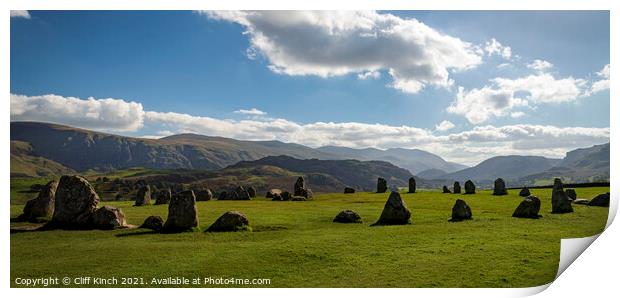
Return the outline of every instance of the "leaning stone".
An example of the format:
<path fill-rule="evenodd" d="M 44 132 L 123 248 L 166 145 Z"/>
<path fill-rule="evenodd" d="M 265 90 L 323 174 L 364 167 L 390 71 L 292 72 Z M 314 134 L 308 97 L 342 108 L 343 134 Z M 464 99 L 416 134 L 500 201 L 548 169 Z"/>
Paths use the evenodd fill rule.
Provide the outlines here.
<path fill-rule="evenodd" d="M 451 193 L 451 192 L 448 188 L 448 187 L 444 185 L 442 189 L 442 192 L 445 193 Z"/>
<path fill-rule="evenodd" d="M 609 207 L 610 205 L 610 193 L 606 193 L 604 194 L 599 194 L 588 203 L 588 206 Z"/>
<path fill-rule="evenodd" d="M 164 225 L 163 230 L 167 232 L 178 232 L 192 229 L 198 226 L 197 210 L 195 204 L 195 196 L 193 191 L 189 190 L 190 191 L 183 191 L 174 195 L 170 202 L 168 210 L 168 217 Z"/>
<path fill-rule="evenodd" d="M 569 200 L 573 201 L 578 198 L 577 197 L 576 193 L 574 189 L 566 189 L 565 191 L 567 196 L 569 197 Z"/>
<path fill-rule="evenodd" d="M 408 192 L 411 193 L 415 193 L 416 191 L 416 181 L 414 177 L 410 177 L 408 181 Z"/>
<path fill-rule="evenodd" d="M 384 193 L 386 192 L 388 188 L 387 187 L 387 181 L 383 178 L 379 177 L 377 180 L 377 193 Z"/>
<path fill-rule="evenodd" d="M 126 228 L 127 226 L 124 214 L 120 208 L 108 206 L 103 206 L 95 211 L 92 216 L 92 220 L 91 221 L 94 228 L 108 230 L 122 228 Z"/>
<path fill-rule="evenodd" d="M 560 179 L 556 178 L 554 181 L 554 184 L 552 192 L 552 213 L 569 213 L 574 211 L 571 205 L 571 202 L 565 192 L 564 192 L 562 183 Z"/>
<path fill-rule="evenodd" d="M 223 232 L 238 231 L 249 230 L 249 221 L 246 215 L 240 212 L 236 211 L 228 211 L 218 218 L 205 232 Z"/>
<path fill-rule="evenodd" d="M 467 180 L 464 185 L 465 190 L 465 194 L 475 194 L 475 189 L 476 189 L 474 184 L 471 180 Z"/>
<path fill-rule="evenodd" d="M 529 188 L 525 187 L 524 187 L 520 190 L 519 195 L 520 196 L 525 197 L 530 196 L 531 193 L 530 192 Z"/>
<path fill-rule="evenodd" d="M 151 200 L 151 190 L 149 185 L 144 185 L 146 186 L 141 186 L 137 192 L 136 196 L 135 205 L 133 206 L 138 206 L 149 205 Z"/>
<path fill-rule="evenodd" d="M 529 218 L 536 219 L 541 217 L 539 214 L 541 203 L 538 197 L 530 195 L 523 199 L 513 213 L 512 217 L 523 218 Z"/>
<path fill-rule="evenodd" d="M 33 222 L 37 220 L 37 218 L 51 218 L 54 212 L 55 196 L 58 182 L 52 180 L 44 186 L 40 187 L 39 193 L 37 197 L 27 202 L 23 210 L 23 214 L 18 217 L 18 220 L 29 221 Z"/>
<path fill-rule="evenodd" d="M 344 189 L 344 193 L 347 194 L 355 193 L 355 189 L 350 187 L 345 187 Z"/>
<path fill-rule="evenodd" d="M 55 197 L 55 205 L 52 220 L 47 227 L 71 228 L 86 228 L 88 225 L 92 216 L 96 209 L 100 199 L 92 186 L 85 178 L 78 176 L 62 176 L 58 184 Z"/>
<path fill-rule="evenodd" d="M 152 230 L 159 231 L 163 229 L 164 222 L 162 218 L 159 216 L 150 216 L 146 218 L 144 222 L 140 227 L 141 228 L 151 229 Z"/>
<path fill-rule="evenodd" d="M 211 190 L 207 189 L 200 189 L 195 192 L 196 197 L 196 201 L 209 201 L 211 200 L 213 196 Z"/>
<path fill-rule="evenodd" d="M 408 224 L 411 216 L 411 213 L 400 196 L 399 192 L 391 192 L 391 193 L 385 205 L 381 215 L 378 221 L 374 225 L 397 225 Z"/>
<path fill-rule="evenodd" d="M 465 220 L 472 219 L 472 215 L 471 208 L 467 205 L 465 201 L 460 199 L 457 199 L 452 209 L 452 216 L 450 220 L 451 221 L 460 221 Z"/>
<path fill-rule="evenodd" d="M 360 215 L 353 211 L 349 210 L 343 210 L 334 218 L 333 222 L 342 223 L 362 223 L 362 221 Z"/>
<path fill-rule="evenodd" d="M 508 194 L 504 180 L 501 178 L 497 178 L 494 183 L 494 188 L 493 195 L 506 195 Z"/>

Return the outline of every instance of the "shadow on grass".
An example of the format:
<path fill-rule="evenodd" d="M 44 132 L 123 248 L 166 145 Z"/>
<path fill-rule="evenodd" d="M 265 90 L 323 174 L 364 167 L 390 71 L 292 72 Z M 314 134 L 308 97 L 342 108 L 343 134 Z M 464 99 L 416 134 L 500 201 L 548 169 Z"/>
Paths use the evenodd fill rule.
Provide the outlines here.
<path fill-rule="evenodd" d="M 117 237 L 121 237 L 138 236 L 143 235 L 158 234 L 162 234 L 158 231 L 150 230 L 146 231 L 135 231 L 133 232 L 123 233 L 115 235 Z"/>

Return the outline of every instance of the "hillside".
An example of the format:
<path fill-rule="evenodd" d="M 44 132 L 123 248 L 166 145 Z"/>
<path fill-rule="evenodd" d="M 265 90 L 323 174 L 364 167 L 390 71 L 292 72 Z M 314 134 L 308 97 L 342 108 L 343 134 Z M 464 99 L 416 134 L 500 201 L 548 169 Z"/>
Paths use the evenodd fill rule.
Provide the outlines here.
<path fill-rule="evenodd" d="M 65 173 L 70 174 L 75 172 L 75 171 L 59 163 L 42 157 L 33 156 L 32 152 L 32 148 L 29 143 L 17 141 L 11 141 L 10 148 L 10 156 L 11 160 L 10 169 L 11 177 L 29 177 L 50 176 L 59 173 Z"/>
<path fill-rule="evenodd" d="M 441 170 L 445 172 L 453 172 L 467 168 L 467 166 L 455 163 L 448 162 L 439 156 L 419 149 L 412 149 L 394 148 L 385 150 L 381 150 L 373 148 L 359 149 L 355 149 L 344 147 L 328 146 L 318 148 L 319 151 L 332 154 L 337 156 L 341 159 L 355 159 L 364 161 L 373 160 L 378 160 L 387 161 L 393 164 L 406 169 L 416 174 L 426 170 L 435 169 Z"/>
<path fill-rule="evenodd" d="M 558 159 L 551 159 L 539 156 L 522 156 L 512 155 L 510 156 L 499 156 L 490 158 L 473 167 L 441 176 L 442 179 L 447 179 L 459 181 L 464 181 L 470 179 L 482 183 L 486 183 L 500 177 L 506 180 L 513 180 L 525 176 L 545 171 L 559 164 L 562 161 Z"/>

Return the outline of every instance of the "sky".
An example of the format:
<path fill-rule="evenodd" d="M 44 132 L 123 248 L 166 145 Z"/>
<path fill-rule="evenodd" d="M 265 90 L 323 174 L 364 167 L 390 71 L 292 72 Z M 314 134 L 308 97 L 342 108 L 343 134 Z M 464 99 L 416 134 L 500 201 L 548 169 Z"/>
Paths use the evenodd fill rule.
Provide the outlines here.
<path fill-rule="evenodd" d="M 492 156 L 516 154 L 562 158 L 568 150 L 609 142 L 610 71 L 609 12 L 601 11 L 258 11 L 11 11 L 11 121 L 40 121 L 57 123 L 129 136 L 155 138 L 186 132 L 248 140 L 277 140 L 315 147 L 330 145 L 358 148 L 419 148 L 439 155 L 447 160 L 472 165 Z"/>

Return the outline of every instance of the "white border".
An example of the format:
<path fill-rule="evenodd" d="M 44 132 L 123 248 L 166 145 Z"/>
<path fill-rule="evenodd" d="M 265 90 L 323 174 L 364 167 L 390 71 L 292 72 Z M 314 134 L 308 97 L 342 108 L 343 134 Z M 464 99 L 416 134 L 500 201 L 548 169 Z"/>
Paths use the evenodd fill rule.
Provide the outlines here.
<path fill-rule="evenodd" d="M 140 0 L 124 1 L 120 0 L 86 1 L 56 0 L 52 1 L 22 0 L 2 0 L 4 19 L 1 32 L 3 43 L 1 49 L 0 70 L 3 80 L 2 88 L 6 97 L 3 101 L 2 126 L 1 134 L 6 143 L 1 147 L 0 158 L 5 169 L 0 172 L 0 189 L 4 190 L 4 202 L 0 207 L 4 215 L 9 215 L 8 199 L 10 175 L 9 141 L 10 106 L 8 98 L 10 91 L 10 49 L 9 45 L 10 23 L 8 10 L 68 10 L 136 10 L 245 9 L 329 9 L 434 10 L 611 10 L 611 53 L 618 53 L 618 1 L 608 0 L 590 0 L 586 1 L 564 0 L 522 0 L 518 1 L 472 0 L 465 1 L 453 0 L 435 0 L 413 1 L 400 0 L 380 1 L 367 0 L 349 1 L 320 0 L 299 2 L 270 0 L 256 1 L 227 0 L 218 2 L 194 0 L 175 1 L 169 0 Z M 567 297 L 591 295 L 599 291 L 610 293 L 618 292 L 615 288 L 617 269 L 620 262 L 616 256 L 620 235 L 618 225 L 610 226 L 617 211 L 619 194 L 617 184 L 619 160 L 613 153 L 611 159 L 612 195 L 612 205 L 608 222 L 608 229 L 587 249 L 585 254 L 578 258 L 541 296 L 546 297 Z M 532 295 L 546 289 L 547 285 L 539 287 L 524 289 L 326 289 L 306 289 L 302 291 L 295 289 L 270 290 L 264 289 L 209 289 L 209 295 L 248 295 L 289 297 L 293 295 L 310 296 L 320 295 L 375 296 L 391 295 L 451 296 L 496 297 Z M 106 297 L 119 294 L 159 296 L 170 296 L 173 291 L 183 291 L 183 295 L 204 295 L 204 289 L 108 289 L 95 291 L 86 289 L 9 289 L 9 244 L 10 239 L 8 229 L 2 229 L 0 233 L 0 252 L 1 256 L 0 285 L 5 297 L 40 296 L 77 296 Z M 612 153 L 619 129 L 618 113 L 620 107 L 615 99 L 616 81 L 612 77 L 610 122 Z M 610 63 L 613 69 L 619 68 L 612 55 Z"/>

